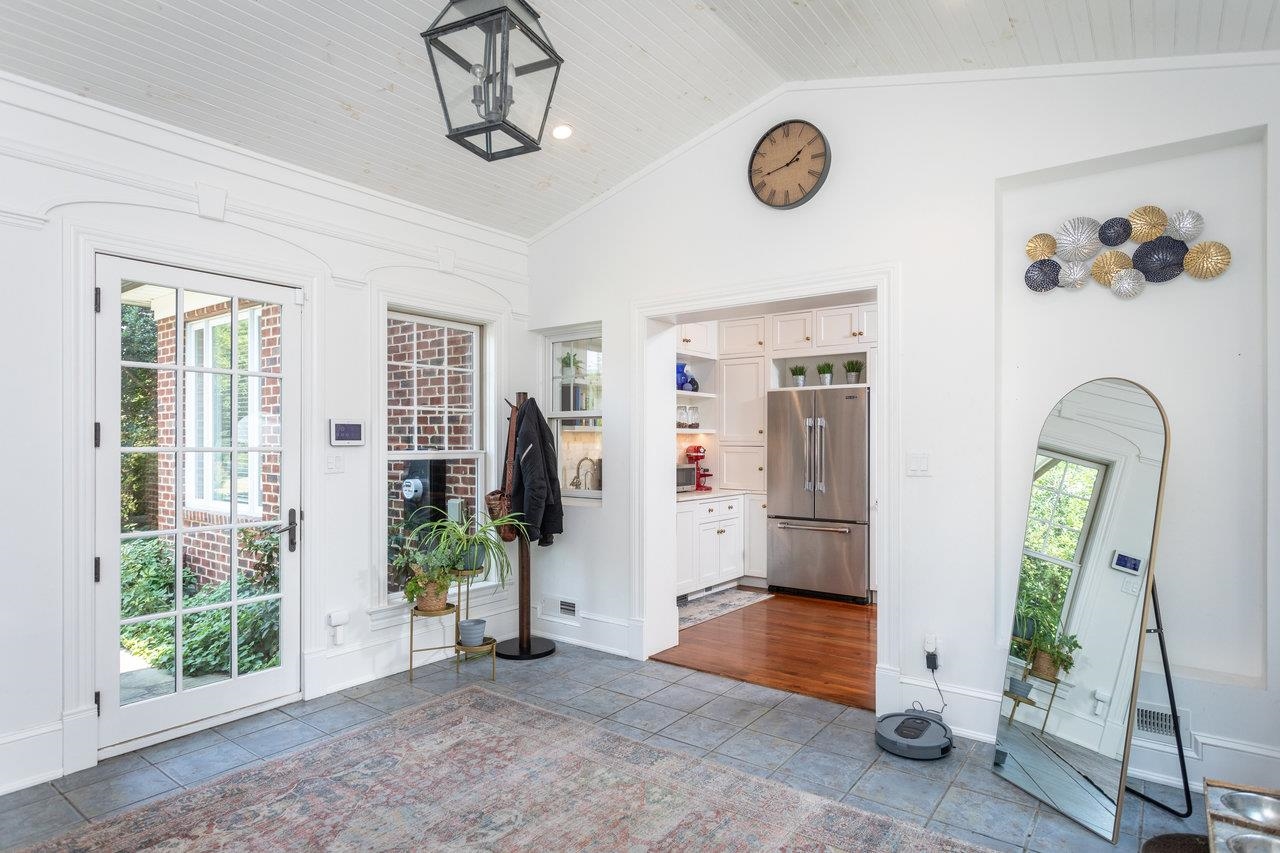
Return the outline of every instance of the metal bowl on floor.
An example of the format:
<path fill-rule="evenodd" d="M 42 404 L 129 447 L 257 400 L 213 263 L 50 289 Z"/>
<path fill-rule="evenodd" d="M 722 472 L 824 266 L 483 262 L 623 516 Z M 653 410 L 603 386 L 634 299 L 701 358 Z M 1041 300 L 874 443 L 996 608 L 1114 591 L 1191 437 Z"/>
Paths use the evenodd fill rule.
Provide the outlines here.
<path fill-rule="evenodd" d="M 1280 853 L 1280 838 L 1258 833 L 1246 833 L 1233 836 L 1227 840 L 1227 847 L 1234 853 Z"/>
<path fill-rule="evenodd" d="M 1222 802 L 1224 807 L 1256 823 L 1280 828 L 1280 799 L 1267 795 L 1242 791 L 1235 791 L 1223 795 Z"/>

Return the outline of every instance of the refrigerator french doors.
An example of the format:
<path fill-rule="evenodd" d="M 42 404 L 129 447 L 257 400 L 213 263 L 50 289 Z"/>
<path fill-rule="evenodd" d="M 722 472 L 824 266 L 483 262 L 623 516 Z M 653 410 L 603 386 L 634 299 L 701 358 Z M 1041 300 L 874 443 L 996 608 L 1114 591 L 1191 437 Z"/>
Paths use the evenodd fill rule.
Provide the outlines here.
<path fill-rule="evenodd" d="M 768 394 L 768 578 L 769 586 L 865 600 L 868 594 L 869 389 L 816 388 L 779 389 Z"/>

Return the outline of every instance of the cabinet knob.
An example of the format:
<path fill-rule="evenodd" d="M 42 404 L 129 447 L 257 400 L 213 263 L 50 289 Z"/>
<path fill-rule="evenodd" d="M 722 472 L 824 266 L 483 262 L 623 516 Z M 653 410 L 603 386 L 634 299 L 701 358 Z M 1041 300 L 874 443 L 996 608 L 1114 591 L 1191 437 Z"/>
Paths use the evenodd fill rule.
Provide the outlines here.
<path fill-rule="evenodd" d="M 805 336 L 805 340 L 807 341 L 811 341 L 811 337 L 809 336 Z"/>
<path fill-rule="evenodd" d="M 726 532 L 725 529 L 718 529 L 717 532 L 718 535 L 722 535 Z"/>
<path fill-rule="evenodd" d="M 758 346 L 763 346 L 764 344 L 765 343 L 761 340 L 758 340 L 757 343 Z"/>
<path fill-rule="evenodd" d="M 762 435 L 764 434 L 764 429 L 758 429 L 757 432 Z"/>
<path fill-rule="evenodd" d="M 761 472 L 765 471 L 763 466 L 759 466 L 757 470 Z"/>
<path fill-rule="evenodd" d="M 761 509 L 767 509 L 767 503 L 762 503 L 761 505 Z"/>
<path fill-rule="evenodd" d="M 727 509 L 729 510 L 733 510 L 734 509 L 733 505 L 728 505 Z"/>
<path fill-rule="evenodd" d="M 682 338 L 682 342 L 687 344 L 691 343 L 691 339 L 687 338 Z"/>
<path fill-rule="evenodd" d="M 706 509 L 708 513 L 712 513 L 714 512 L 714 508 L 710 507 Z"/>

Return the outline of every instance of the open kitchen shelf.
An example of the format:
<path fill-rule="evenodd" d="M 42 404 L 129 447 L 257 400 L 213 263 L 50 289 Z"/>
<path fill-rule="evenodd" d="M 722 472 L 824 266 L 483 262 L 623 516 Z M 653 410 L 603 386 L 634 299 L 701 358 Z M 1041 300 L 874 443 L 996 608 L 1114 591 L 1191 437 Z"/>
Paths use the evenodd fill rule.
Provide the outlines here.
<path fill-rule="evenodd" d="M 689 435 L 702 434 L 706 435 L 710 434 L 712 435 L 716 433 L 716 430 L 712 428 L 703 428 L 676 428 L 674 433 L 678 434 Z"/>
<path fill-rule="evenodd" d="M 693 392 L 680 390 L 676 390 L 676 395 L 678 398 L 707 399 L 716 399 L 718 395 L 714 393 L 706 392 Z"/>

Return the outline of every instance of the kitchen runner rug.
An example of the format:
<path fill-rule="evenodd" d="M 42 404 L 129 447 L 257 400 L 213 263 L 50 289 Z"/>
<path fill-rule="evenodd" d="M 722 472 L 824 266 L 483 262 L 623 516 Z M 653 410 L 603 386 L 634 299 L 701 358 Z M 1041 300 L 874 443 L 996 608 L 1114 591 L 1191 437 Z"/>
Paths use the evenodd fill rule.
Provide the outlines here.
<path fill-rule="evenodd" d="M 40 850 L 362 850 L 459 850 L 602 851 L 743 850 L 971 851 L 979 849 L 894 818 L 865 812 L 712 762 L 661 749 L 472 685 L 321 744 L 245 770 L 47 842 Z"/>
<path fill-rule="evenodd" d="M 773 597 L 771 594 L 738 588 L 730 588 L 694 599 L 678 606 L 679 618 L 679 629 L 684 629 Z"/>

